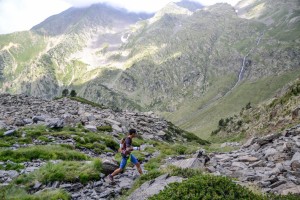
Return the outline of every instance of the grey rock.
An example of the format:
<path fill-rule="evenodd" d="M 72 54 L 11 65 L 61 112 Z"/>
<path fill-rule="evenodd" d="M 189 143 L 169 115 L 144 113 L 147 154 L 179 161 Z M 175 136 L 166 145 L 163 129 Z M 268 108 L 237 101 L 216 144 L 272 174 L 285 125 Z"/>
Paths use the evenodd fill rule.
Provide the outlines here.
<path fill-rule="evenodd" d="M 105 119 L 103 120 L 111 125 L 114 125 L 121 126 L 121 123 L 117 121 L 107 118 Z"/>
<path fill-rule="evenodd" d="M 102 192 L 99 196 L 99 198 L 107 198 L 112 194 L 115 192 L 111 189 L 108 189 L 107 187 L 106 191 Z"/>
<path fill-rule="evenodd" d="M 273 188 L 274 188 L 286 183 L 286 181 L 285 180 L 281 180 L 281 181 L 276 182 L 272 184 L 268 187 Z"/>
<path fill-rule="evenodd" d="M 282 135 L 279 133 L 275 134 L 272 134 L 265 136 L 261 138 L 258 138 L 256 141 L 256 143 L 260 145 L 261 146 L 262 146 L 273 141 L 273 140 L 278 138 Z"/>
<path fill-rule="evenodd" d="M 292 194 L 296 194 L 300 195 L 300 185 L 297 186 L 283 190 L 282 193 L 284 195 L 286 195 L 290 193 Z"/>
<path fill-rule="evenodd" d="M 199 169 L 204 168 L 205 163 L 205 159 L 197 158 L 190 158 L 188 159 L 187 159 L 176 161 L 172 163 L 171 164 L 177 167 L 185 169 L 188 168 Z"/>
<path fill-rule="evenodd" d="M 169 184 L 175 182 L 182 182 L 183 178 L 179 177 L 174 177 L 176 176 L 171 177 L 170 178 L 168 174 L 165 174 L 153 180 L 149 181 L 148 181 L 143 184 L 136 190 L 126 199 L 131 200 L 143 200 L 147 199 L 152 196 L 159 193 L 162 190 Z"/>
<path fill-rule="evenodd" d="M 296 152 L 293 156 L 291 162 L 291 166 L 292 170 L 296 171 L 300 171 L 300 152 Z"/>
<path fill-rule="evenodd" d="M 44 122 L 45 120 L 45 118 L 41 116 L 34 116 L 32 119 L 34 124 L 35 123 L 36 123 L 40 121 Z"/>
<path fill-rule="evenodd" d="M 248 167 L 242 162 L 233 162 L 232 165 L 232 167 L 236 167 L 243 168 L 243 169 Z"/>
<path fill-rule="evenodd" d="M 122 133 L 123 130 L 121 130 L 123 129 L 118 126 L 119 125 L 113 124 L 112 127 L 113 130 L 119 133 Z"/>
<path fill-rule="evenodd" d="M 240 158 L 239 156 L 238 161 L 245 162 L 254 162 L 258 161 L 258 158 L 251 156 L 243 156 L 241 157 Z"/>
<path fill-rule="evenodd" d="M 33 187 L 34 191 L 35 190 L 41 189 L 40 188 L 42 185 L 43 184 L 38 181 L 36 181 Z"/>
<path fill-rule="evenodd" d="M 9 136 L 13 135 L 16 131 L 17 130 L 7 130 L 9 131 L 5 131 L 3 135 L 5 136 Z"/>
<path fill-rule="evenodd" d="M 107 160 L 103 160 L 102 163 L 102 165 L 103 173 L 107 175 L 112 173 L 114 171 L 119 168 L 119 166 L 115 161 L 106 159 Z"/>
<path fill-rule="evenodd" d="M 253 137 L 248 140 L 247 141 L 242 147 L 243 148 L 247 148 L 251 146 L 253 144 L 254 144 L 257 138 L 258 137 Z"/>
<path fill-rule="evenodd" d="M 97 127 L 93 125 L 85 125 L 84 128 L 92 132 L 97 132 Z"/>
<path fill-rule="evenodd" d="M 276 149 L 272 148 L 268 148 L 265 152 L 265 157 L 267 157 L 277 154 L 278 152 Z"/>
<path fill-rule="evenodd" d="M 23 121 L 25 124 L 29 124 L 33 123 L 33 120 L 28 118 L 24 118 L 26 119 L 23 119 Z"/>
<path fill-rule="evenodd" d="M 62 119 L 57 118 L 54 118 L 47 120 L 48 121 L 46 125 L 48 128 L 63 128 L 64 126 L 64 120 Z"/>

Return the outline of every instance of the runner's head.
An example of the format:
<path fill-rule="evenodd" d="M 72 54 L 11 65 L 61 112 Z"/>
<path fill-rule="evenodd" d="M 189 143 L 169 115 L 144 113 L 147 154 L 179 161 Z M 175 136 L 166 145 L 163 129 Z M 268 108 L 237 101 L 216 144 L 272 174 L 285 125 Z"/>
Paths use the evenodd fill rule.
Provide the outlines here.
<path fill-rule="evenodd" d="M 131 129 L 129 130 L 129 134 L 131 137 L 135 137 L 137 134 L 137 133 L 135 129 Z"/>

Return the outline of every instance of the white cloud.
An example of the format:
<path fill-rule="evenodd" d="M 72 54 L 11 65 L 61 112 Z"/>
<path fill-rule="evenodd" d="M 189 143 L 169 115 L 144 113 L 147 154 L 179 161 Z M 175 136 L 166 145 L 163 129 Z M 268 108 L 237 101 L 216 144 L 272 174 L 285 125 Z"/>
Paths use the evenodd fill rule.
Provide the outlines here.
<path fill-rule="evenodd" d="M 33 26 L 39 23 L 48 17 L 55 14 L 59 13 L 68 8 L 72 6 L 79 7 L 91 5 L 91 4 L 101 2 L 105 2 L 115 6 L 124 8 L 130 11 L 137 12 L 155 12 L 163 7 L 172 0 L 5 0 L 0 0 L 0 34 L 8 33 L 16 31 L 28 30 Z M 234 5 L 240 0 L 192 0 L 198 2 L 204 5 L 210 5 L 214 4 L 218 2 L 227 2 Z M 178 0 L 173 0 L 174 1 L 180 1 Z"/>
<path fill-rule="evenodd" d="M 39 23 L 51 15 L 59 13 L 71 6 L 71 5 L 61 0 L 53 0 L 49 1 L 43 0 L 0 0 L 0 34 L 13 32 L 16 31 L 28 30 L 33 26 Z"/>

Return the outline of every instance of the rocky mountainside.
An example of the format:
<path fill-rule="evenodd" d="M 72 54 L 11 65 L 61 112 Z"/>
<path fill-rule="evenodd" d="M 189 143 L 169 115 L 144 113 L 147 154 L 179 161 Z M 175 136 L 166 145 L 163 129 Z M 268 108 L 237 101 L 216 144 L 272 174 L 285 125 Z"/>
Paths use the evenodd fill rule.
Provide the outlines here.
<path fill-rule="evenodd" d="M 118 107 L 133 110 L 156 111 L 177 125 L 204 137 L 209 137 L 210 132 L 214 130 L 219 119 L 236 113 L 249 101 L 256 104 L 273 96 L 274 92 L 296 78 L 299 71 L 299 2 L 295 0 L 278 1 L 259 0 L 255 1 L 243 0 L 234 8 L 227 4 L 218 4 L 203 8 L 199 5 L 189 1 L 170 3 L 153 15 L 129 13 L 103 4 L 97 4 L 87 8 L 72 8 L 49 18 L 29 31 L 4 35 L 0 35 L 0 92 L 22 93 L 49 98 L 60 95 L 63 88 L 76 89 L 79 95 L 93 101 L 112 107 Z"/>
<path fill-rule="evenodd" d="M 299 106 L 300 100 L 300 80 L 298 79 L 281 90 L 278 91 L 276 96 L 275 96 L 269 100 L 258 105 L 251 105 L 251 101 L 243 108 L 241 110 L 239 114 L 219 120 L 218 128 L 212 132 L 212 138 L 216 141 L 224 141 L 233 140 L 236 138 L 241 138 L 243 139 L 255 136 L 260 136 L 269 134 L 275 131 L 281 131 L 287 128 L 287 127 L 291 127 L 300 123 L 300 110 Z"/>
<path fill-rule="evenodd" d="M 173 141 L 189 141 L 193 136 L 196 141 L 198 138 L 191 133 L 181 130 L 169 122 L 157 116 L 153 112 L 139 113 L 126 111 L 116 112 L 110 109 L 99 108 L 66 98 L 53 101 L 22 95 L 15 96 L 7 94 L 1 94 L 0 97 L 0 129 L 8 130 L 3 134 L 12 134 L 20 127 L 33 124 L 45 126 L 51 128 L 62 128 L 65 126 L 69 126 L 73 127 L 79 124 L 83 125 L 85 129 L 96 132 L 99 128 L 108 126 L 111 127 L 111 134 L 117 136 L 122 133 L 126 133 L 131 128 L 135 128 L 143 139 L 149 139 Z M 207 143 L 203 140 L 203 144 Z"/>
<path fill-rule="evenodd" d="M 126 169 L 126 173 L 116 177 L 114 185 L 109 184 L 105 178 L 109 173 L 118 168 L 120 156 L 117 152 L 120 140 L 131 127 L 137 129 L 138 137 L 134 142 L 134 146 L 140 146 L 143 151 L 134 153 L 142 163 L 145 172 L 152 168 L 145 164 L 151 159 L 159 156 L 161 160 L 171 154 L 177 154 L 177 148 L 185 148 L 178 143 L 203 145 L 209 143 L 198 138 L 191 133 L 182 130 L 168 122 L 156 116 L 153 112 L 139 113 L 126 111 L 118 112 L 99 106 L 94 106 L 65 98 L 52 101 L 23 95 L 0 94 L 0 103 L 0 196 L 6 199 L 14 198 L 18 199 L 35 197 L 39 199 L 46 199 L 41 195 L 52 195 L 47 193 L 48 190 L 55 190 L 54 194 L 66 196 L 62 199 L 78 199 L 87 198 L 96 199 L 103 198 L 108 199 L 119 196 L 132 187 L 134 181 L 137 177 L 137 172 L 130 165 Z M 159 151 L 168 151 L 165 155 Z M 31 197 L 27 192 L 34 194 Z M 21 188 L 26 186 L 26 191 Z M 19 192 L 11 192 L 15 190 Z"/>
<path fill-rule="evenodd" d="M 145 113 L 135 113 L 127 111 L 116 112 L 95 104 L 91 105 L 66 98 L 51 101 L 23 95 L 0 94 L 0 196 L 4 199 L 46 199 L 50 198 L 59 199 L 114 199 L 118 198 L 131 199 L 146 199 L 163 192 L 166 186 L 173 183 L 191 181 L 198 178 L 211 180 L 201 193 L 207 195 L 215 195 L 218 189 L 210 185 L 216 183 L 218 188 L 230 184 L 231 188 L 222 188 L 222 197 L 227 198 L 226 194 L 232 193 L 236 195 L 235 187 L 245 195 L 254 195 L 250 190 L 239 186 L 253 184 L 264 192 L 283 194 L 291 193 L 299 195 L 299 175 L 300 163 L 299 150 L 300 146 L 299 129 L 299 124 L 278 134 L 272 134 L 265 137 L 251 138 L 241 149 L 227 153 L 219 153 L 215 152 L 207 154 L 202 148 L 207 147 L 208 143 L 160 118 L 151 112 Z M 126 168 L 125 172 L 115 176 L 114 182 L 110 182 L 105 176 L 118 168 L 121 157 L 117 151 L 120 139 L 124 137 L 124 133 L 129 128 L 137 128 L 139 137 L 133 139 L 133 146 L 141 146 L 141 150 L 133 152 L 142 164 L 144 175 L 140 176 L 130 163 Z M 276 196 L 276 199 L 297 199 L 297 196 Z M 231 179 L 222 177 L 217 175 L 224 175 L 238 179 L 234 183 Z M 257 199 L 267 199 L 260 194 Z"/>

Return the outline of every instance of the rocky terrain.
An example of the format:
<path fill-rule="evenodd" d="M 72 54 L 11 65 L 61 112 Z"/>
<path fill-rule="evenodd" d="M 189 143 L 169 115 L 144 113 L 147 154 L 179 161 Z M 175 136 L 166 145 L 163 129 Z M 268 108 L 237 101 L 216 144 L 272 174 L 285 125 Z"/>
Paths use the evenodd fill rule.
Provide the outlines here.
<path fill-rule="evenodd" d="M 63 189 L 71 194 L 72 199 L 109 199 L 117 197 L 132 187 L 134 180 L 138 177 L 138 173 L 132 166 L 128 166 L 123 174 L 116 176 L 114 184 L 110 183 L 105 179 L 106 175 L 118 168 L 118 164 L 114 158 L 116 149 L 110 150 L 114 147 L 130 128 L 136 128 L 140 137 L 144 140 L 182 142 L 190 140 L 189 135 L 168 122 L 158 117 L 153 112 L 141 113 L 137 113 L 126 111 L 121 111 L 117 112 L 100 106 L 96 107 L 67 98 L 63 98 L 52 101 L 25 95 L 20 95 L 0 94 L 0 129 L 4 138 L 9 139 L 9 144 L 4 141 L 1 144 L 4 152 L 7 149 L 16 151 L 38 146 L 68 145 L 80 152 L 92 158 L 101 158 L 102 162 L 102 171 L 96 181 L 91 181 L 87 184 L 59 181 L 54 181 L 46 184 L 36 180 L 30 188 L 30 193 L 36 193 L 50 189 Z M 20 176 L 26 176 L 34 173 L 43 167 L 47 167 L 47 160 L 39 159 L 31 159 L 30 161 L 20 162 L 14 162 L 10 160 L 3 160 L 0 164 L 0 176 L 1 186 L 9 185 L 15 179 Z M 81 135 L 84 136 L 85 132 L 99 134 L 99 130 L 104 130 L 103 134 L 113 139 L 107 152 L 96 151 L 101 145 L 96 148 L 92 148 L 88 146 L 78 146 L 78 142 L 82 140 L 88 140 L 89 136 L 78 138 L 74 135 L 63 134 L 53 135 L 52 131 L 63 129 L 68 127 L 71 130 L 78 126 L 82 127 L 82 131 Z M 159 151 L 155 151 L 151 153 L 142 152 L 143 162 L 146 162 L 159 155 Z M 30 136 L 31 129 L 36 131 L 46 137 L 37 137 Z M 140 149 L 153 148 L 153 145 L 147 144 L 142 144 Z M 55 165 L 65 162 L 61 160 L 49 160 Z M 21 170 L 4 170 L 13 166 L 21 167 Z M 93 161 L 82 161 L 83 165 L 89 165 Z M 36 127 L 43 127 L 44 133 L 40 133 Z M 22 142 L 22 138 L 28 138 L 30 141 Z M 3 159 L 3 153 L 0 158 Z"/>
<path fill-rule="evenodd" d="M 28 195 L 38 195 L 50 190 L 67 191 L 71 199 L 115 199 L 123 195 L 134 186 L 135 191 L 131 191 L 127 199 L 145 199 L 159 193 L 170 183 L 186 180 L 185 176 L 179 176 L 171 172 L 168 166 L 175 166 L 188 171 L 193 169 L 198 170 L 218 176 L 223 175 L 237 179 L 235 182 L 241 185 L 256 187 L 263 192 L 270 193 L 286 194 L 291 193 L 300 194 L 299 185 L 300 155 L 300 129 L 299 125 L 279 133 L 261 137 L 252 138 L 238 150 L 226 153 L 205 153 L 202 146 L 189 143 L 190 138 L 180 129 L 151 113 L 134 113 L 126 111 L 115 112 L 107 108 L 96 107 L 66 98 L 51 101 L 25 95 L 17 95 L 1 94 L 0 103 L 2 139 L 0 153 L 0 178 L 1 186 L 5 188 L 17 184 L 23 183 L 27 188 Z M 115 177 L 114 184 L 108 181 L 106 176 L 118 167 L 118 160 L 116 150 L 119 140 L 129 128 L 136 128 L 142 139 L 137 139 L 141 146 L 142 151 L 136 153 L 142 162 L 142 167 L 145 174 L 142 178 L 131 164 L 127 166 L 125 172 Z M 96 176 L 85 181 L 83 174 L 74 179 L 60 179 L 54 169 L 59 166 L 63 169 L 71 168 L 72 165 L 93 166 L 97 157 L 101 159 L 101 171 L 96 172 Z M 80 154 L 68 161 L 68 157 L 63 156 L 62 159 L 49 158 L 44 156 L 43 148 L 56 154 L 55 148 L 67 148 L 58 151 L 75 151 Z M 53 174 L 53 181 L 45 181 L 43 169 Z M 26 151 L 37 147 L 37 152 L 30 153 L 28 160 Z M 188 154 L 185 146 L 194 146 L 194 150 Z M 14 153 L 23 152 L 23 156 L 15 158 Z M 226 143 L 226 145 L 239 145 L 239 143 Z M 151 167 L 159 157 L 159 163 Z M 100 150 L 105 143 L 104 150 Z M 11 159 L 4 159 L 9 155 Z M 86 160 L 74 160 L 89 158 Z M 10 189 L 0 190 L 3 192 Z"/>
<path fill-rule="evenodd" d="M 16 94 L 24 93 L 49 99 L 59 95 L 64 88 L 75 89 L 80 96 L 107 106 L 133 110 L 162 112 L 166 118 L 182 128 L 207 138 L 216 125 L 218 119 L 238 112 L 249 101 L 255 104 L 267 99 L 277 90 L 295 78 L 299 70 L 299 8 L 297 0 L 290 0 L 286 2 L 264 0 L 250 1 L 244 0 L 234 8 L 227 4 L 218 4 L 207 7 L 185 0 L 177 3 L 170 3 L 153 15 L 132 13 L 103 4 L 97 4 L 84 8 L 71 8 L 57 15 L 50 17 L 43 22 L 35 26 L 29 31 L 0 35 L 0 91 Z M 216 112 L 214 105 L 222 105 L 221 112 Z"/>
<path fill-rule="evenodd" d="M 5 135 L 13 134 L 13 131 L 22 126 L 35 124 L 40 125 L 44 125 L 50 128 L 62 128 L 65 126 L 74 126 L 79 123 L 84 125 L 85 128 L 91 131 L 97 131 L 97 127 L 106 126 L 112 126 L 112 135 L 117 135 L 121 133 L 126 133 L 131 128 L 137 129 L 143 139 L 153 139 L 160 140 L 169 138 L 169 140 L 175 141 L 180 140 L 180 135 L 170 129 L 169 123 L 156 115 L 152 112 L 140 113 L 125 111 L 115 112 L 110 109 L 103 109 L 95 107 L 65 98 L 53 101 L 32 97 L 25 95 L 20 95 L 0 94 L 0 129 L 8 129 L 4 134 Z"/>
<path fill-rule="evenodd" d="M 207 169 L 211 172 L 217 175 L 224 175 L 236 178 L 238 179 L 240 184 L 252 184 L 262 188 L 262 191 L 282 194 L 295 193 L 300 195 L 300 124 L 290 129 L 286 130 L 281 133 L 272 134 L 262 137 L 255 137 L 250 139 L 243 145 L 241 149 L 228 153 L 220 154 L 216 153 L 211 155 L 210 165 Z"/>

